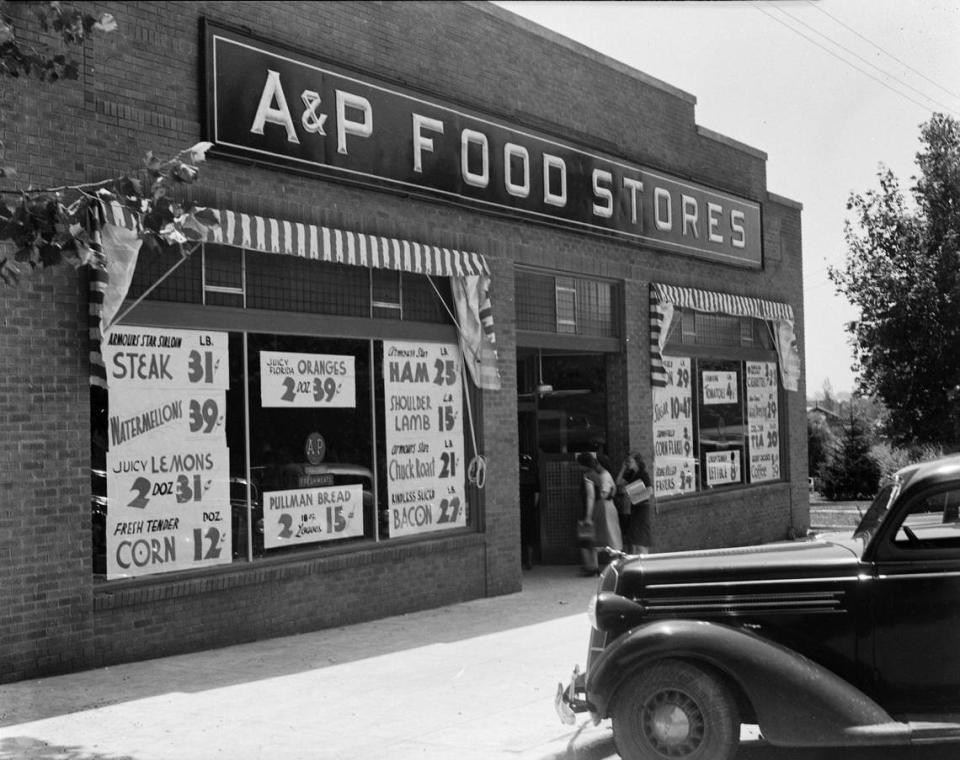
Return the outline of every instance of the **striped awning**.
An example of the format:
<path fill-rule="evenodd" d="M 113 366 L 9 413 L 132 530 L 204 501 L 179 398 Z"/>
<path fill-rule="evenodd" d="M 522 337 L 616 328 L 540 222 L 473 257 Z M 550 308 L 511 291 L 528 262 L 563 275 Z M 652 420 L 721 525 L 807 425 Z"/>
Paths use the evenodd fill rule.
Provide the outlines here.
<path fill-rule="evenodd" d="M 486 260 L 479 254 L 406 240 L 225 210 L 195 209 L 182 224 L 199 235 L 199 240 L 185 239 L 184 243 L 205 242 L 222 244 L 266 253 L 288 255 L 322 262 L 400 271 L 421 275 L 451 278 L 455 314 L 450 314 L 457 327 L 467 366 L 478 387 L 488 390 L 500 390 L 500 382 L 492 306 L 490 299 L 490 273 Z M 118 251 L 108 250 L 103 234 L 109 225 L 139 232 L 141 228 L 140 216 L 116 202 L 92 204 L 85 225 L 89 234 L 91 254 L 89 321 L 91 384 L 106 387 L 106 372 L 100 350 L 105 296 L 112 288 L 120 295 L 113 302 L 123 302 L 132 272 L 132 267 L 120 277 L 111 273 L 111 259 L 119 260 Z"/>
<path fill-rule="evenodd" d="M 789 390 L 797 390 L 800 370 L 800 363 L 794 330 L 794 312 L 789 304 L 753 297 L 651 282 L 649 320 L 650 334 L 651 386 L 666 387 L 669 381 L 662 360 L 663 349 L 675 309 L 689 309 L 702 312 L 760 319 L 771 323 L 775 326 L 773 336 L 777 351 L 782 383 Z"/>
<path fill-rule="evenodd" d="M 751 317 L 765 320 L 794 319 L 792 307 L 788 304 L 752 297 L 657 283 L 651 283 L 651 293 L 655 292 L 660 303 L 670 303 L 676 308 L 687 308 L 702 312 Z"/>
<path fill-rule="evenodd" d="M 425 244 L 408 240 L 373 235 L 347 230 L 225 210 L 197 209 L 186 224 L 201 235 L 203 241 L 239 247 L 266 253 L 290 255 L 323 262 L 403 271 L 422 275 L 453 276 L 490 275 L 487 263 L 481 254 Z M 113 203 L 105 205 L 108 223 L 134 229 L 140 221 L 126 207 Z M 196 221 L 199 213 L 218 219 L 216 223 L 209 225 Z"/>

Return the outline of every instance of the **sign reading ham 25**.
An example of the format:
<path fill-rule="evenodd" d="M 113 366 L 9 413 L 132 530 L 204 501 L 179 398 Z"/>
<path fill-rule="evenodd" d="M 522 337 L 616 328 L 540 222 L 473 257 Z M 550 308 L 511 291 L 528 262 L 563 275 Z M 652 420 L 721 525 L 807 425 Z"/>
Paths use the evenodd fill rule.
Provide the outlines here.
<path fill-rule="evenodd" d="M 625 236 L 643 245 L 753 268 L 762 266 L 760 207 L 756 202 L 645 169 L 532 131 L 519 129 L 462 108 L 447 105 L 304 54 L 209 22 L 205 23 L 207 116 L 206 135 L 220 154 L 294 166 L 301 170 L 343 180 L 374 184 L 406 193 L 416 192 L 585 230 Z"/>

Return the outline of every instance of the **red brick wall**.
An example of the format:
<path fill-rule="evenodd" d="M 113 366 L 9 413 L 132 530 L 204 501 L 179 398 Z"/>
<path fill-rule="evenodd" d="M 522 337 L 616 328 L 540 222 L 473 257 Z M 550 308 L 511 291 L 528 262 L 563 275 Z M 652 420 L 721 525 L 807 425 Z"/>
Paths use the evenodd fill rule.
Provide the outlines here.
<path fill-rule="evenodd" d="M 79 3 L 84 10 L 113 12 L 121 29 L 86 44 L 81 82 L 41 85 L 25 80 L 0 80 L 0 137 L 6 145 L 5 163 L 18 167 L 17 186 L 49 186 L 114 177 L 136 165 L 147 150 L 166 157 L 201 140 L 199 17 L 230 24 L 449 102 L 474 108 L 516 126 L 542 131 L 638 164 L 751 198 L 764 204 L 766 266 L 755 273 L 639 248 L 625 242 L 491 216 L 471 210 L 223 160 L 205 163 L 193 197 L 210 205 L 405 238 L 484 253 L 493 270 L 494 308 L 505 391 L 484 394 L 479 431 L 488 463 L 482 533 L 292 561 L 248 570 L 230 568 L 193 577 L 93 585 L 90 558 L 88 451 L 89 430 L 83 277 L 68 267 L 36 274 L 0 298 L 0 625 L 0 682 L 340 624 L 519 589 L 513 267 L 517 263 L 624 281 L 625 355 L 611 361 L 611 375 L 623 383 L 611 391 L 611 454 L 651 446 L 647 345 L 647 285 L 651 280 L 706 287 L 788 301 L 802 320 L 799 209 L 767 198 L 763 154 L 707 135 L 695 125 L 694 98 L 650 81 L 573 44 L 557 40 L 493 6 L 475 3 L 153 2 Z M 781 483 L 710 499 L 698 497 L 665 508 L 655 530 L 665 549 L 778 538 L 806 516 L 806 488 Z M 794 484 L 806 474 L 803 386 L 789 398 L 790 460 Z"/>

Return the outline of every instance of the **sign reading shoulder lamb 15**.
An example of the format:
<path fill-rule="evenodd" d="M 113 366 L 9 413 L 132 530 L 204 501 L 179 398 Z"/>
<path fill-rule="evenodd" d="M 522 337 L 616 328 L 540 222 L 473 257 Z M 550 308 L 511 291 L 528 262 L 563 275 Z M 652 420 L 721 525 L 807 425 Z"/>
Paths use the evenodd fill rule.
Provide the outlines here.
<path fill-rule="evenodd" d="M 390 537 L 466 526 L 466 502 L 464 488 L 462 405 L 462 369 L 456 344 L 384 341 L 383 377 L 384 381 L 387 475 L 390 509 Z"/>
<path fill-rule="evenodd" d="M 108 377 L 109 403 L 107 470 L 108 508 L 106 526 L 108 579 L 152 574 L 231 562 L 229 483 L 229 456 L 225 432 L 226 389 L 229 385 L 228 340 L 226 333 L 122 326 L 112 329 L 103 340 L 102 349 Z"/>
<path fill-rule="evenodd" d="M 750 479 L 753 483 L 771 480 L 778 480 L 780 476 L 780 459 L 777 381 L 777 368 L 774 362 L 746 362 L 747 419 L 749 435 Z"/>
<path fill-rule="evenodd" d="M 376 184 L 405 193 L 413 191 L 502 212 L 507 211 L 542 221 L 626 237 L 644 245 L 755 269 L 762 265 L 760 205 L 756 202 L 636 166 L 538 133 L 500 123 L 477 113 L 443 104 L 370 77 L 356 74 L 295 51 L 207 22 L 205 27 L 207 115 L 205 135 L 218 152 L 271 163 L 280 162 L 330 177 Z"/>

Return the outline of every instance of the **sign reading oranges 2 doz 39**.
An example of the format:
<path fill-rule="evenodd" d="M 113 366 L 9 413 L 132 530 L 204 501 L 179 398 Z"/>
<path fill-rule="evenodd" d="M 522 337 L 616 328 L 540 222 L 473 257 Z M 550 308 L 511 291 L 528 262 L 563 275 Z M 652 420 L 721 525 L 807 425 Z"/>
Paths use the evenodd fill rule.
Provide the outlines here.
<path fill-rule="evenodd" d="M 630 238 L 643 245 L 753 268 L 762 266 L 760 204 L 637 166 L 531 131 L 513 127 L 466 109 L 447 105 L 279 45 L 207 22 L 205 26 L 207 115 L 206 136 L 221 155 L 234 155 L 340 179 L 473 204 L 491 211 L 521 215 L 541 221 Z"/>

